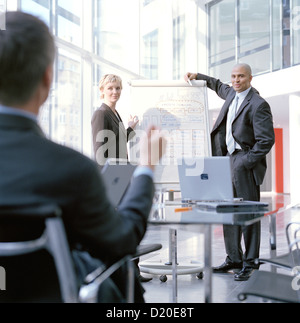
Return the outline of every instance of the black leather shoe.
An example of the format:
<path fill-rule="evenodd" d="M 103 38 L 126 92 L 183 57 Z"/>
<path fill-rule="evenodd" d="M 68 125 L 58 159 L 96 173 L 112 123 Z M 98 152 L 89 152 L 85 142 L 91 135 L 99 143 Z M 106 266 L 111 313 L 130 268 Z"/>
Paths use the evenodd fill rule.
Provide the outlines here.
<path fill-rule="evenodd" d="M 222 265 L 218 267 L 214 267 L 213 269 L 213 273 L 227 273 L 227 272 L 235 269 L 239 270 L 243 268 L 242 264 L 237 264 L 225 261 Z"/>
<path fill-rule="evenodd" d="M 253 268 L 248 267 L 244 267 L 241 271 L 234 276 L 234 280 L 237 281 L 247 281 L 251 276 L 254 270 Z"/>
<path fill-rule="evenodd" d="M 141 275 L 139 275 L 139 280 L 141 283 L 145 283 L 151 281 L 152 279 L 153 278 L 148 278 L 144 277 Z"/>

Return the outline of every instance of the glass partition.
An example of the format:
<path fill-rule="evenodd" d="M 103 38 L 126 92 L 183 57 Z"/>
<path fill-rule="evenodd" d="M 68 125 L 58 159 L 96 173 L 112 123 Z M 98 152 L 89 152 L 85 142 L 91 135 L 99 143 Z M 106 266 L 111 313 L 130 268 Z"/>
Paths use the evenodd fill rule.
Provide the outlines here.
<path fill-rule="evenodd" d="M 287 68 L 300 63 L 300 0 L 268 0 L 264 1 L 258 0 L 222 0 L 220 1 L 213 1 L 208 4 L 209 22 L 209 70 L 211 74 L 217 77 L 228 75 L 228 66 L 240 62 L 245 62 L 252 66 L 254 75 L 275 71 L 283 68 Z M 230 81 L 227 76 L 225 80 Z"/>
<path fill-rule="evenodd" d="M 292 19 L 292 23 L 293 43 L 293 65 L 300 64 L 300 0 L 293 0 Z"/>
<path fill-rule="evenodd" d="M 50 16 L 51 0 L 28 0 L 24 1 L 25 0 L 21 1 L 20 9 L 25 12 L 28 12 L 39 17 L 41 19 L 49 26 L 50 26 Z"/>
<path fill-rule="evenodd" d="M 272 23 L 272 66 L 273 64 L 272 69 L 274 71 L 278 70 L 282 68 L 282 41 L 281 37 L 282 33 L 281 12 L 281 8 L 282 0 L 273 0 L 272 15 L 271 19 Z"/>
<path fill-rule="evenodd" d="M 81 98 L 82 79 L 81 68 L 82 63 L 80 55 L 75 55 L 63 49 L 59 49 L 57 60 L 57 67 L 55 95 L 55 103 L 52 116 L 52 138 L 57 142 L 61 144 L 70 146 L 72 148 L 79 150 L 81 149 L 81 137 L 82 133 L 81 120 L 82 109 Z"/>
<path fill-rule="evenodd" d="M 244 61 L 253 67 L 253 73 L 256 75 L 266 72 L 270 70 L 270 18 L 270 6 L 268 1 L 254 0 L 249 1 L 241 1 L 239 8 L 239 35 L 240 43 L 238 56 L 240 61 Z"/>
<path fill-rule="evenodd" d="M 236 25 L 235 6 L 236 0 L 229 0 L 220 2 L 210 8 L 209 23 L 209 30 L 210 38 L 209 36 L 210 52 L 209 59 L 211 68 L 215 69 L 217 65 L 221 65 L 229 63 L 229 61 L 232 66 L 234 64 L 236 55 L 235 53 L 236 49 L 236 39 L 235 35 Z"/>
<path fill-rule="evenodd" d="M 69 0 L 57 0 L 56 12 L 57 24 L 57 36 L 62 39 L 69 42 L 74 44 L 82 48 L 82 34 L 83 30 L 82 25 L 83 0 L 75 0 L 77 1 Z"/>

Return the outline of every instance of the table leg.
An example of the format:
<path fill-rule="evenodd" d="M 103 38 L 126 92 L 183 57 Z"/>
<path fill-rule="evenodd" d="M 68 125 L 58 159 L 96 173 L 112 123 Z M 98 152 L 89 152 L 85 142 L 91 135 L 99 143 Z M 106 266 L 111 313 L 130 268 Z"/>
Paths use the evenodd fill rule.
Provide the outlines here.
<path fill-rule="evenodd" d="M 134 300 L 135 278 L 135 272 L 133 260 L 132 262 L 131 260 L 127 262 L 128 277 L 127 288 L 127 302 L 130 304 L 134 304 Z"/>
<path fill-rule="evenodd" d="M 205 265 L 204 272 L 205 292 L 205 303 L 212 303 L 212 227 L 210 224 L 206 224 L 208 225 L 205 225 Z"/>
<path fill-rule="evenodd" d="M 170 246 L 172 250 L 171 255 L 172 253 L 172 258 L 171 263 L 172 261 L 172 276 L 173 280 L 172 284 L 173 288 L 173 294 L 172 292 L 173 298 L 173 303 L 178 303 L 178 295 L 177 276 L 177 231 L 174 229 L 170 229 L 171 243 L 172 244 Z"/>
<path fill-rule="evenodd" d="M 169 261 L 166 263 L 164 264 L 167 266 L 171 266 L 172 264 L 172 256 L 173 248 L 170 246 L 172 246 L 172 242 L 174 239 L 173 235 L 173 231 L 171 228 L 169 231 Z"/>
<path fill-rule="evenodd" d="M 277 212 L 275 212 L 271 214 L 269 219 L 270 235 L 270 256 L 271 258 L 275 258 L 277 254 L 277 245 L 276 226 L 276 218 Z M 277 266 L 271 266 L 271 272 L 276 273 L 277 273 Z"/>
<path fill-rule="evenodd" d="M 276 228 L 276 220 L 277 212 L 271 214 L 269 219 L 270 223 L 269 222 L 270 234 L 270 247 L 271 257 L 275 257 L 276 255 L 277 245 Z"/>

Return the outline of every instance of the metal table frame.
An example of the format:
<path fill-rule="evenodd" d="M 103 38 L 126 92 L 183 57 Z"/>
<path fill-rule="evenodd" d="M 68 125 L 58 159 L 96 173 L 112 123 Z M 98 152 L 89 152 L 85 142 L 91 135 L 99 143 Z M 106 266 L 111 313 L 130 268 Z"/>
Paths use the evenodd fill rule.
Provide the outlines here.
<path fill-rule="evenodd" d="M 205 246 L 204 257 L 204 267 L 205 303 L 212 303 L 212 227 L 215 225 L 239 225 L 246 226 L 251 225 L 269 216 L 270 242 L 270 250 L 271 256 L 276 255 L 277 244 L 276 233 L 276 219 L 279 209 L 267 213 L 263 212 L 253 212 L 249 213 L 241 212 L 226 213 L 206 212 L 195 209 L 193 211 L 175 214 L 174 206 L 166 206 L 161 210 L 160 215 L 154 218 L 150 216 L 149 220 L 149 224 L 154 225 L 182 226 L 185 225 L 197 225 L 204 226 L 204 242 Z M 172 228 L 171 227 L 170 232 L 172 244 L 171 245 L 172 265 L 173 287 L 173 302 L 177 304 L 178 298 L 177 273 L 177 230 Z M 168 208 L 174 212 L 173 216 L 166 216 L 166 211 Z"/>

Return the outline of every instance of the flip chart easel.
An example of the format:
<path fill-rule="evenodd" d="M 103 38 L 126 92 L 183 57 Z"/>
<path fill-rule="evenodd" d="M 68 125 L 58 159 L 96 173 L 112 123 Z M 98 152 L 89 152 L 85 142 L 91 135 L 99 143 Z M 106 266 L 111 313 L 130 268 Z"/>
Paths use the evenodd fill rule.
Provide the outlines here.
<path fill-rule="evenodd" d="M 137 134 L 136 138 L 130 143 L 130 152 L 129 157 L 131 161 L 137 162 L 139 158 L 139 139 L 142 132 L 146 130 L 149 125 L 153 124 L 160 128 L 165 134 L 168 140 L 167 153 L 160 163 L 156 168 L 155 179 L 155 183 L 160 185 L 164 188 L 170 189 L 175 189 L 179 188 L 179 179 L 177 167 L 178 163 L 178 158 L 187 157 L 198 157 L 211 156 L 211 147 L 209 123 L 209 116 L 207 94 L 207 86 L 205 81 L 192 81 L 192 86 L 183 81 L 169 81 L 165 82 L 159 81 L 137 80 L 130 81 L 131 93 L 131 115 L 138 115 L 140 123 L 136 130 Z"/>

